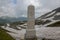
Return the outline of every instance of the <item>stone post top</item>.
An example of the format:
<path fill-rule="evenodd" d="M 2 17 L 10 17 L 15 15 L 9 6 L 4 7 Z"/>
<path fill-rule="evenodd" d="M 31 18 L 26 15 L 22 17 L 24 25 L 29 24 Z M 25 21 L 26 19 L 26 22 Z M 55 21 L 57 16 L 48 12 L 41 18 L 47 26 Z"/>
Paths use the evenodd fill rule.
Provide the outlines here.
<path fill-rule="evenodd" d="M 27 7 L 33 7 L 35 6 L 31 4 Z"/>

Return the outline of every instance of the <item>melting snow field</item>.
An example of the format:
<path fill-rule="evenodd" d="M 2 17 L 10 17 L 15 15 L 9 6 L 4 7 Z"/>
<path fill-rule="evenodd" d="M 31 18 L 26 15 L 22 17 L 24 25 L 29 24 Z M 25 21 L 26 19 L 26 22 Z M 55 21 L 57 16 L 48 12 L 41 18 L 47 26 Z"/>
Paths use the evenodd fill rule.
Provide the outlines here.
<path fill-rule="evenodd" d="M 37 38 L 39 39 L 42 38 L 40 39 L 44 38 L 49 39 L 54 39 L 59 40 L 60 38 L 60 27 L 41 27 L 38 25 L 35 26 Z M 14 33 L 6 32 L 9 34 L 14 38 L 17 40 L 24 39 L 24 36 L 26 32 L 26 29 L 16 30 L 8 27 L 4 28 L 6 27 L 1 27 L 12 32 Z"/>
<path fill-rule="evenodd" d="M 40 27 L 42 28 L 37 28 L 36 30 L 37 38 L 41 38 L 52 39 L 56 39 L 56 40 L 60 39 L 60 27 Z"/>

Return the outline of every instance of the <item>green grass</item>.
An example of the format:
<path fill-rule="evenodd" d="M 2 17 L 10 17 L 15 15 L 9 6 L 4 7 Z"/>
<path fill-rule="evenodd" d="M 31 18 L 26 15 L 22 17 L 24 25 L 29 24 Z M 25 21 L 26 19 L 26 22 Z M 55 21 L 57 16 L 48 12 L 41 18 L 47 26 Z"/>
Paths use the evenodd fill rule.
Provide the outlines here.
<path fill-rule="evenodd" d="M 10 35 L 6 33 L 6 31 L 1 28 L 0 29 L 0 40 L 16 40 L 14 39 L 10 36 Z"/>

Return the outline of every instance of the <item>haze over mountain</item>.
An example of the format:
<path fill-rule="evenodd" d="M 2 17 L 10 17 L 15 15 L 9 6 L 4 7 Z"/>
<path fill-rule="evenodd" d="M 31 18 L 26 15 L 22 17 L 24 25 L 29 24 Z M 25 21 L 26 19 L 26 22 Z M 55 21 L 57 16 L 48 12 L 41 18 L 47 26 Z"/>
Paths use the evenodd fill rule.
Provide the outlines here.
<path fill-rule="evenodd" d="M 13 22 L 22 21 L 26 21 L 28 19 L 25 17 L 17 17 L 19 18 L 13 17 L 4 16 L 0 17 L 0 23 L 6 23 Z"/>

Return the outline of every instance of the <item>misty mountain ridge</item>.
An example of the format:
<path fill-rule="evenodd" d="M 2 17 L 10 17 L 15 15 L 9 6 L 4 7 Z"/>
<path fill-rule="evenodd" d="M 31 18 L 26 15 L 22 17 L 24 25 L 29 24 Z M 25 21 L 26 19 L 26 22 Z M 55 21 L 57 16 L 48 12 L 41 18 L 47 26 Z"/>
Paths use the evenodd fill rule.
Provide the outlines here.
<path fill-rule="evenodd" d="M 16 17 L 18 18 L 14 17 L 2 16 L 4 17 L 0 17 L 0 23 L 6 23 L 11 22 L 22 21 L 26 21 L 28 19 L 25 17 Z"/>
<path fill-rule="evenodd" d="M 45 19 L 53 17 L 58 16 L 60 15 L 60 7 L 58 8 L 57 8 L 41 16 L 38 18 Z"/>

